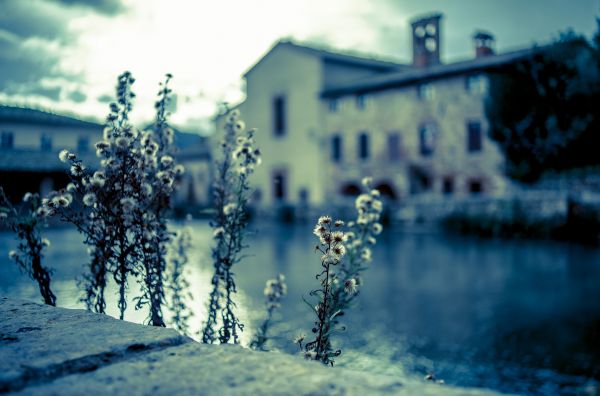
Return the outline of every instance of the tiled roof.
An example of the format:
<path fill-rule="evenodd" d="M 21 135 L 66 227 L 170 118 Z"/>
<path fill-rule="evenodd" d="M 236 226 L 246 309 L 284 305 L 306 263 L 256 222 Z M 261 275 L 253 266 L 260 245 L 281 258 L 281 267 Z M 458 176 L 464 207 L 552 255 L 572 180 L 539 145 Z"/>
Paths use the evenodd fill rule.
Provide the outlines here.
<path fill-rule="evenodd" d="M 19 171 L 46 172 L 63 171 L 69 167 L 58 159 L 58 152 L 46 152 L 38 150 L 12 149 L 7 150 L 0 150 L 0 171 Z M 96 168 L 98 167 L 99 161 L 94 152 L 89 152 L 82 154 L 78 154 L 78 157 L 83 160 L 86 165 Z"/>
<path fill-rule="evenodd" d="M 37 124 L 61 126 L 90 127 L 102 128 L 102 125 L 95 122 L 87 121 L 82 120 L 35 109 L 0 105 L 0 122 L 32 123 Z"/>
<path fill-rule="evenodd" d="M 522 59 L 531 55 L 532 51 L 531 48 L 502 54 L 486 56 L 465 61 L 438 65 L 425 68 L 413 68 L 409 70 L 402 71 L 383 74 L 365 78 L 342 84 L 327 89 L 322 92 L 322 97 L 335 97 L 347 94 L 367 92 L 397 87 L 434 79 L 455 75 L 481 71 L 498 67 Z"/>
<path fill-rule="evenodd" d="M 325 61 L 346 64 L 381 71 L 394 71 L 412 69 L 411 65 L 403 64 L 390 60 L 383 60 L 370 55 L 355 53 L 346 53 L 332 50 L 312 45 L 301 44 L 288 40 L 280 40 L 255 64 L 249 70 L 244 73 L 244 77 L 249 73 L 267 57 L 278 47 L 283 46 L 287 46 L 295 49 L 318 57 Z"/>

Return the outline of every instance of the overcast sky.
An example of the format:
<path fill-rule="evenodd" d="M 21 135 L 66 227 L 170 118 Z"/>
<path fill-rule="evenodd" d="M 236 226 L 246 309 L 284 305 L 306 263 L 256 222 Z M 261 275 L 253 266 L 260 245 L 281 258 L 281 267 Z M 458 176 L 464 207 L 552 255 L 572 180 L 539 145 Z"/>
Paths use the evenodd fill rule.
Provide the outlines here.
<path fill-rule="evenodd" d="M 444 13 L 442 28 L 442 56 L 444 61 L 469 58 L 473 52 L 470 36 L 477 29 L 485 29 L 495 34 L 499 52 L 546 42 L 569 28 L 590 38 L 596 29 L 596 19 L 600 14 L 600 0 L 250 0 L 217 0 L 212 2 L 193 0 L 0 0 L 0 103 L 28 105 L 103 119 L 112 96 L 117 75 L 129 69 L 137 79 L 134 89 L 138 95 L 133 118 L 142 121 L 152 117 L 157 84 L 168 71 L 174 75 L 172 87 L 177 94 L 177 110 L 172 118 L 174 123 L 193 131 L 207 128 L 217 102 L 225 100 L 235 102 L 243 98 L 241 74 L 260 58 L 276 40 L 283 37 L 394 58 L 405 63 L 410 61 L 409 21 L 419 15 L 436 11 Z"/>

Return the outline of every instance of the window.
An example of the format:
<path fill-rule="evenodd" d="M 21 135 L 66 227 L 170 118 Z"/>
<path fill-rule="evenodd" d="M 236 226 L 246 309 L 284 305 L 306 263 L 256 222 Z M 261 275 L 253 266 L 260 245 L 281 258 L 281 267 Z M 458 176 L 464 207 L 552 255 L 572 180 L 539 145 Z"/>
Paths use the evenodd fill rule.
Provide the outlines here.
<path fill-rule="evenodd" d="M 400 150 L 401 150 L 400 138 L 400 134 L 392 132 L 388 134 L 387 139 L 388 160 L 393 161 L 399 161 L 401 156 Z"/>
<path fill-rule="evenodd" d="M 51 151 L 52 149 L 52 137 L 44 134 L 41 136 L 40 143 L 40 147 L 42 151 Z"/>
<path fill-rule="evenodd" d="M 286 131 L 286 121 L 285 96 L 276 96 L 273 101 L 273 130 L 275 136 L 281 136 L 285 135 Z"/>
<path fill-rule="evenodd" d="M 343 155 L 343 143 L 342 136 L 338 135 L 334 135 L 331 140 L 331 160 L 338 163 L 342 161 Z"/>
<path fill-rule="evenodd" d="M 429 100 L 433 100 L 435 97 L 435 87 L 430 83 L 426 83 L 418 86 L 417 91 L 418 89 L 418 95 L 419 99 L 429 101 Z"/>
<path fill-rule="evenodd" d="M 328 108 L 330 112 L 337 112 L 339 109 L 339 99 L 337 98 L 333 98 L 328 101 Z"/>
<path fill-rule="evenodd" d="M 447 195 L 452 194 L 454 191 L 454 180 L 452 177 L 448 176 L 443 178 L 443 184 L 442 189 L 443 187 L 443 193 Z"/>
<path fill-rule="evenodd" d="M 359 159 L 364 160 L 368 159 L 369 157 L 369 138 L 368 133 L 364 132 L 359 135 L 358 148 L 358 155 Z"/>
<path fill-rule="evenodd" d="M 469 181 L 469 192 L 472 194 L 478 194 L 482 192 L 483 190 L 483 185 L 481 181 L 482 180 L 474 179 Z"/>
<path fill-rule="evenodd" d="M 437 132 L 435 123 L 426 123 L 421 126 L 419 130 L 420 153 L 424 156 L 430 156 L 434 151 L 435 147 L 435 143 Z"/>
<path fill-rule="evenodd" d="M 307 204 L 309 200 L 309 192 L 308 188 L 301 188 L 299 191 L 299 201 L 303 204 Z"/>
<path fill-rule="evenodd" d="M 5 149 L 12 149 L 14 146 L 14 136 L 13 132 L 6 131 L 2 131 L 1 136 L 0 144 L 0 148 Z"/>
<path fill-rule="evenodd" d="M 356 104 L 357 108 L 362 110 L 366 108 L 367 103 L 367 99 L 365 95 L 363 94 L 356 96 Z"/>
<path fill-rule="evenodd" d="M 273 176 L 272 180 L 273 186 L 273 196 L 276 201 L 281 201 L 285 200 L 286 196 L 286 175 L 284 171 L 279 170 L 273 172 Z"/>
<path fill-rule="evenodd" d="M 486 75 L 480 74 L 476 75 L 472 75 L 467 77 L 466 82 L 466 89 L 469 93 L 474 94 L 487 94 L 489 86 L 489 81 Z"/>
<path fill-rule="evenodd" d="M 467 128 L 468 138 L 467 147 L 469 152 L 478 152 L 482 150 L 482 140 L 481 127 L 481 123 L 477 121 L 472 121 L 467 123 Z"/>
<path fill-rule="evenodd" d="M 77 148 L 78 152 L 87 152 L 89 148 L 90 144 L 89 143 L 89 137 L 85 136 L 80 136 L 78 139 L 77 144 Z"/>

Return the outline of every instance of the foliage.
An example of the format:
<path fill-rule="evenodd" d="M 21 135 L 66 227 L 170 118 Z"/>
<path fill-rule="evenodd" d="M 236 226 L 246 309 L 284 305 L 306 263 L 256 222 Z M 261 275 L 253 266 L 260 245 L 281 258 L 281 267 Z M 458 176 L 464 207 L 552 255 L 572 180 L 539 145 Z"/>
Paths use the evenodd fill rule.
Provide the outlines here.
<path fill-rule="evenodd" d="M 241 260 L 240 254 L 245 247 L 243 243 L 244 231 L 248 221 L 247 206 L 250 190 L 248 177 L 260 163 L 260 151 L 254 146 L 253 129 L 241 135 L 245 128 L 244 122 L 240 119 L 238 110 L 226 111 L 225 136 L 221 144 L 222 156 L 216 163 L 216 173 L 214 187 L 214 198 L 215 214 L 211 224 L 215 245 L 212 250 L 214 272 L 211 281 L 212 289 L 208 306 L 208 317 L 202 332 L 202 342 L 213 343 L 218 339 L 219 343 L 239 342 L 239 331 L 243 331 L 243 325 L 235 314 L 233 296 L 237 291 L 232 267 Z"/>
<path fill-rule="evenodd" d="M 267 312 L 267 316 L 257 330 L 253 340 L 250 344 L 251 348 L 259 350 L 265 350 L 265 345 L 269 338 L 268 331 L 272 323 L 275 311 L 281 306 L 281 300 L 287 293 L 287 286 L 285 282 L 285 277 L 283 274 L 279 274 L 277 278 L 267 280 L 264 291 L 265 299 L 265 307 Z"/>
<path fill-rule="evenodd" d="M 304 337 L 300 337 L 295 341 L 303 351 L 306 358 L 333 365 L 335 357 L 341 355 L 341 350 L 333 348 L 331 341 L 332 335 L 340 331 L 345 331 L 345 326 L 339 324 L 339 320 L 352 305 L 359 292 L 359 286 L 363 285 L 361 274 L 368 266 L 372 259 L 371 246 L 376 243 L 376 236 L 383 230 L 379 221 L 382 209 L 379 191 L 371 188 L 371 178 L 364 178 L 363 184 L 369 192 L 358 195 L 356 200 L 357 220 L 348 223 L 349 231 L 345 232 L 340 231 L 344 223 L 340 220 L 333 222 L 331 218 L 327 216 L 320 217 L 314 231 L 319 240 L 316 250 L 322 254 L 321 261 L 322 271 L 316 276 L 320 283 L 320 288 L 311 291 L 310 295 L 318 299 L 318 303 L 314 306 L 305 300 L 315 313 L 317 317 L 312 331 L 315 335 L 315 339 L 302 345 Z"/>
<path fill-rule="evenodd" d="M 186 279 L 186 275 L 185 268 L 189 261 L 188 253 L 191 246 L 191 229 L 188 227 L 184 227 L 176 233 L 169 247 L 167 258 L 167 268 L 168 272 L 167 281 L 167 288 L 170 292 L 170 297 L 168 307 L 173 314 L 172 323 L 175 329 L 182 333 L 187 335 L 189 331 L 188 321 L 193 315 L 189 307 L 189 302 L 192 298 L 189 289 L 189 283 Z"/>
<path fill-rule="evenodd" d="M 56 306 L 56 298 L 51 289 L 51 271 L 42 265 L 43 250 L 50 245 L 49 241 L 41 236 L 41 231 L 46 225 L 46 212 L 41 206 L 41 201 L 38 194 L 26 193 L 23 198 L 23 204 L 19 211 L 13 206 L 5 195 L 4 190 L 0 186 L 0 221 L 6 222 L 16 235 L 19 241 L 18 251 L 10 250 L 9 255 L 29 277 L 37 282 L 45 304 Z"/>
<path fill-rule="evenodd" d="M 523 182 L 534 182 L 547 170 L 557 171 L 600 164 L 595 148 L 600 144 L 600 136 L 597 132 L 600 127 L 597 111 L 600 95 L 600 38 L 596 37 L 595 46 L 584 39 L 573 34 L 565 34 L 553 45 L 533 49 L 528 57 L 491 75 L 490 95 L 486 103 L 486 112 L 490 125 L 490 137 L 498 143 L 506 158 L 506 172 L 511 178 Z"/>
<path fill-rule="evenodd" d="M 112 275 L 119 288 L 119 317 L 123 320 L 127 305 L 128 276 L 136 276 L 142 285 L 143 295 L 137 298 L 136 309 L 146 304 L 150 305 L 149 324 L 164 327 L 161 306 L 164 302 L 163 282 L 165 245 L 169 240 L 165 216 L 170 204 L 169 197 L 173 190 L 175 180 L 183 171 L 168 153 L 173 139 L 173 131 L 167 127 L 165 109 L 170 91 L 165 83 L 159 94 L 156 121 L 152 129 L 142 132 L 135 128 L 129 121 L 135 95 L 130 88 L 135 81 L 128 71 L 118 77 L 117 103 L 111 103 L 103 140 L 96 144 L 96 153 L 100 160 L 100 169 L 92 173 L 76 154 L 63 150 L 58 157 L 63 161 L 70 164 L 71 183 L 64 189 L 52 192 L 44 202 L 45 209 L 51 214 L 56 214 L 63 220 L 74 224 L 83 235 L 91 257 L 89 273 L 84 277 L 85 295 L 83 299 L 89 309 L 104 313 L 106 306 L 104 295 L 108 276 Z M 72 205 L 74 197 L 77 205 Z"/>

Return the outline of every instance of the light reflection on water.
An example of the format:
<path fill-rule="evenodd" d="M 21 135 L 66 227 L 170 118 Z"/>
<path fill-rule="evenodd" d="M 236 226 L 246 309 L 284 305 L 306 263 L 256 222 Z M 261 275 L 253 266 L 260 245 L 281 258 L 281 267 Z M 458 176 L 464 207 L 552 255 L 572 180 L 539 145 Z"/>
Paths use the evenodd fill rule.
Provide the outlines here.
<path fill-rule="evenodd" d="M 336 362 L 340 366 L 394 375 L 412 374 L 421 376 L 430 371 L 451 384 L 486 387 L 523 394 L 571 394 L 591 378 L 600 379 L 600 299 L 597 292 L 600 284 L 600 250 L 577 246 L 528 241 L 496 241 L 429 235 L 411 235 L 390 231 L 384 233 L 374 252 L 374 264 L 365 275 L 365 283 L 356 306 L 344 320 L 349 330 L 334 340 L 343 352 Z M 312 224 L 288 226 L 261 223 L 252 226 L 258 231 L 248 237 L 250 256 L 236 267 L 239 294 L 237 300 L 240 316 L 247 325 L 243 341 L 248 342 L 255 324 L 262 318 L 263 290 L 265 280 L 281 272 L 287 276 L 289 290 L 279 321 L 273 330 L 272 348 L 297 354 L 297 349 L 290 341 L 300 330 L 309 334 L 313 319 L 301 296 L 317 285 L 314 276 L 318 269 L 318 257 L 313 250 Z M 55 270 L 53 285 L 60 307 L 82 307 L 74 278 L 80 274 L 86 261 L 85 249 L 79 244 L 80 238 L 72 229 L 48 230 L 47 236 L 53 242 L 46 259 Z M 191 328 L 198 330 L 206 313 L 205 302 L 210 288 L 210 231 L 206 223 L 193 223 L 195 247 L 189 269 L 190 282 L 193 286 L 195 316 Z M 0 253 L 0 294 L 39 301 L 36 285 L 20 274 L 4 253 Z M 0 232 L 0 252 L 6 252 L 15 245 L 11 234 Z M 146 315 L 131 304 L 125 319 L 142 323 Z M 109 314 L 117 316 L 116 293 L 108 293 Z M 136 284 L 131 284 L 130 296 L 136 295 Z"/>

